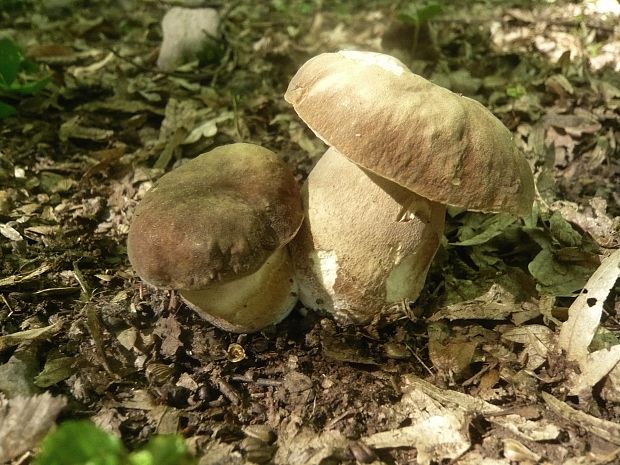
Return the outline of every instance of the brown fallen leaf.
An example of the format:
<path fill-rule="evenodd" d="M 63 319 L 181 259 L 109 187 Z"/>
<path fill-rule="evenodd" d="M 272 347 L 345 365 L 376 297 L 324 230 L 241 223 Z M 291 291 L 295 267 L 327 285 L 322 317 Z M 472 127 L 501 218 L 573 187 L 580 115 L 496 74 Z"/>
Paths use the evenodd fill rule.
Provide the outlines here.
<path fill-rule="evenodd" d="M 41 328 L 32 329 L 18 332 L 2 336 L 0 336 L 0 352 L 8 348 L 16 346 L 23 342 L 49 338 L 61 330 L 64 320 L 58 320 L 57 322 L 51 325 Z"/>
<path fill-rule="evenodd" d="M 620 445 L 620 425 L 616 423 L 594 417 L 571 407 L 567 404 L 559 400 L 550 394 L 545 392 L 541 392 L 543 399 L 549 408 L 556 414 L 586 430 L 592 434 L 616 445 Z"/>

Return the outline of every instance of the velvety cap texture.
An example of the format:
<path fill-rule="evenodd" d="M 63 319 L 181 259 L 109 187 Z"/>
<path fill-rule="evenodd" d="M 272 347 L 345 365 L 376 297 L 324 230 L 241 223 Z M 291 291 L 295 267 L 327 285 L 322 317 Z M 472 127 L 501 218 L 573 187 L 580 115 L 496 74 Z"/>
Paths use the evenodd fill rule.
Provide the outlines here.
<path fill-rule="evenodd" d="M 298 185 L 286 164 L 273 152 L 252 144 L 239 143 L 220 147 L 194 158 L 160 178 L 137 206 L 128 236 L 128 256 L 135 270 L 144 281 L 157 287 L 192 290 L 201 289 L 215 282 L 224 282 L 251 274 L 258 270 L 272 253 L 290 241 L 301 225 L 303 213 Z"/>
<path fill-rule="evenodd" d="M 290 82 L 285 98 L 317 136 L 359 165 L 432 201 L 477 211 L 497 212 L 502 211 L 525 215 L 531 211 L 534 197 L 534 181 L 529 165 L 514 143 L 510 132 L 492 113 L 479 103 L 438 86 L 409 71 L 403 63 L 391 56 L 372 52 L 343 51 L 318 55 L 304 64 Z"/>

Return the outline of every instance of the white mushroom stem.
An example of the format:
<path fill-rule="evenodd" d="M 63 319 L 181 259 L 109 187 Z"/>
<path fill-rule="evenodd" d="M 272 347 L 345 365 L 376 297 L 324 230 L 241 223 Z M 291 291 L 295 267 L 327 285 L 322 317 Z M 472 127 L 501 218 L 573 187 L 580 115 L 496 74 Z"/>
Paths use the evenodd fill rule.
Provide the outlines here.
<path fill-rule="evenodd" d="M 297 286 L 293 277 L 293 270 L 291 261 L 286 247 L 282 247 L 273 254 L 258 271 L 248 276 L 228 282 L 214 284 L 205 289 L 199 290 L 180 290 L 179 293 L 187 305 L 208 321 L 222 329 L 234 332 L 254 332 L 272 324 L 278 323 L 288 315 L 297 301 Z"/>
<path fill-rule="evenodd" d="M 310 174 L 302 192 L 306 217 L 298 234 L 290 245 L 295 266 L 301 302 L 307 307 L 332 313 L 343 323 L 363 323 L 368 321 L 385 307 L 404 299 L 415 300 L 421 291 L 430 265 L 443 234 L 445 207 L 421 197 L 402 187 L 365 170 L 350 161 L 331 147 L 319 161 Z"/>

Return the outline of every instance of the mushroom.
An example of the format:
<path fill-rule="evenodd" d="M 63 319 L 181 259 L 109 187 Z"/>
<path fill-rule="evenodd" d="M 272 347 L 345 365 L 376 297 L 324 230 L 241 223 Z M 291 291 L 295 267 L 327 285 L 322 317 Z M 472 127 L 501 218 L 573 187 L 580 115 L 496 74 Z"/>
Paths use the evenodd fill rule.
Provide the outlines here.
<path fill-rule="evenodd" d="M 236 332 L 253 332 L 280 321 L 290 312 L 297 300 L 297 286 L 293 277 L 293 269 L 286 245 L 296 234 L 304 217 L 298 185 L 285 163 L 273 152 L 253 144 L 237 143 L 216 148 L 189 161 L 160 178 L 137 206 L 129 231 L 127 246 L 130 261 L 137 274 L 148 284 L 158 288 L 175 289 L 187 305 L 213 324 L 225 330 Z"/>
<path fill-rule="evenodd" d="M 419 295 L 431 262 L 441 238 L 446 205 L 487 212 L 508 212 L 524 216 L 531 211 L 534 197 L 534 182 L 530 167 L 513 142 L 510 131 L 480 103 L 440 87 L 410 72 L 402 62 L 390 56 L 374 52 L 342 51 L 318 55 L 304 64 L 290 82 L 285 98 L 317 136 L 331 147 L 316 164 L 302 190 L 306 219 L 291 248 L 302 303 L 308 308 L 329 311 L 344 323 L 365 323 L 387 306 L 406 299 L 413 302 Z"/>

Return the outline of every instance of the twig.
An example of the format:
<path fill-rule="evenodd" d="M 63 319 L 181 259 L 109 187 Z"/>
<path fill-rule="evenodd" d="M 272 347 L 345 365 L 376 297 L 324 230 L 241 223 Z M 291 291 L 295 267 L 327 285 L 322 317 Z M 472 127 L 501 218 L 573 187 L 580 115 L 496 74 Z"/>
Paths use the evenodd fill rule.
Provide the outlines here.
<path fill-rule="evenodd" d="M 241 404 L 241 397 L 235 388 L 231 386 L 228 382 L 221 378 L 212 378 L 212 382 L 217 388 L 233 405 L 237 405 Z"/>

